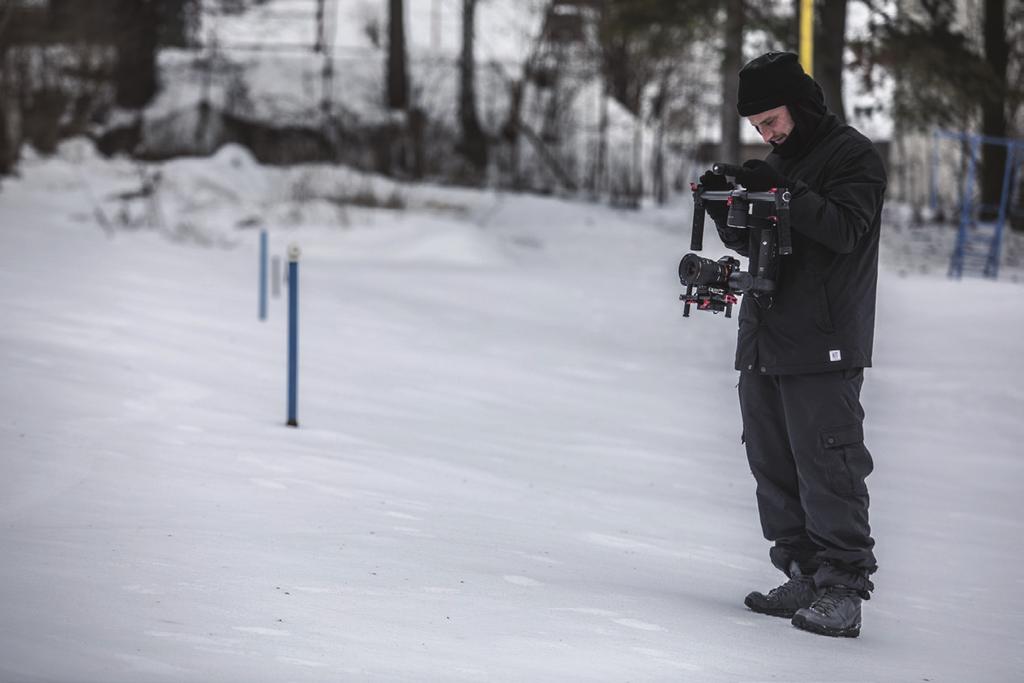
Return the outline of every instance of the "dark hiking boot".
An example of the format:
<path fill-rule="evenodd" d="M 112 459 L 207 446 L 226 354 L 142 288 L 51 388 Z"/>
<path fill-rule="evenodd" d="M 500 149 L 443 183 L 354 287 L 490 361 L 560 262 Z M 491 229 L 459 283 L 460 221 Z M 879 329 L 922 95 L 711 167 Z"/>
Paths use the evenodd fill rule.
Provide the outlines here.
<path fill-rule="evenodd" d="M 842 585 L 834 585 L 825 588 L 818 599 L 811 606 L 798 610 L 791 621 L 795 627 L 818 634 L 836 637 L 859 637 L 861 623 L 861 595 L 855 590 Z"/>
<path fill-rule="evenodd" d="M 813 575 L 806 575 L 794 566 L 787 582 L 773 589 L 766 595 L 756 591 L 749 594 L 744 600 L 744 604 L 753 611 L 779 617 L 792 618 L 800 609 L 810 606 L 818 597 L 819 593 L 814 582 Z"/>

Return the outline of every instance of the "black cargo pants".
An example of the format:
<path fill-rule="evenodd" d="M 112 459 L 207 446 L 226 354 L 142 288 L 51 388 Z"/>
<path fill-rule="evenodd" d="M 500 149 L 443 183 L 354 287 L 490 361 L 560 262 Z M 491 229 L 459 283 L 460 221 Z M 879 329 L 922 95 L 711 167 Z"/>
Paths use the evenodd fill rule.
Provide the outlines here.
<path fill-rule="evenodd" d="M 792 561 L 797 563 L 803 573 L 813 573 L 818 586 L 842 584 L 858 589 L 866 599 L 874 586 L 867 577 L 877 569 L 868 519 L 869 498 L 865 480 L 874 466 L 864 443 L 862 426 L 864 414 L 859 398 L 863 379 L 862 368 L 822 373 L 772 376 L 746 372 L 740 374 L 739 395 L 747 457 L 757 485 L 756 496 L 764 537 L 775 543 L 769 554 L 774 565 L 789 575 Z"/>

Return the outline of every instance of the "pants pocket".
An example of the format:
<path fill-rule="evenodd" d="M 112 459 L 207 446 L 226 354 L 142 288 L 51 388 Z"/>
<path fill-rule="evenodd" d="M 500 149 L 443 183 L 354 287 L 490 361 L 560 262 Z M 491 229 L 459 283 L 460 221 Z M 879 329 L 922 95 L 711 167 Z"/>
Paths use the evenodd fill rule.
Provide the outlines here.
<path fill-rule="evenodd" d="M 864 369 L 861 367 L 852 367 L 841 371 L 843 379 L 850 381 L 854 380 L 863 381 L 863 377 Z"/>
<path fill-rule="evenodd" d="M 863 442 L 862 424 L 856 424 L 824 429 L 821 434 L 821 443 L 824 465 L 827 473 L 830 486 L 835 493 L 846 496 L 867 494 L 866 478 L 873 469 L 873 461 Z"/>

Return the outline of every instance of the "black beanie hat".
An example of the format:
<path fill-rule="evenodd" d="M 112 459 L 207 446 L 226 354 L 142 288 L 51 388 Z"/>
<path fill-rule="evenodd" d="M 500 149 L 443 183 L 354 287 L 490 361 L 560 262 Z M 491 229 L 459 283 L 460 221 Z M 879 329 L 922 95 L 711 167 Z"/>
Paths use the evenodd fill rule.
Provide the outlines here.
<path fill-rule="evenodd" d="M 815 83 L 813 79 L 803 71 L 796 54 L 785 52 L 769 52 L 747 63 L 739 72 L 738 102 L 737 107 L 739 114 L 744 117 L 760 113 L 784 105 L 790 105 L 812 91 Z"/>

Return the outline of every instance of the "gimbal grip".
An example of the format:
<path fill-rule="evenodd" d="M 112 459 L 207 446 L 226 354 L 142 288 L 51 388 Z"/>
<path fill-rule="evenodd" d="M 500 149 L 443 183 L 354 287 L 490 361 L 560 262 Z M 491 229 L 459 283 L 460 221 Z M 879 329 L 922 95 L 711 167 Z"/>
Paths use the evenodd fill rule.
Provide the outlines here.
<path fill-rule="evenodd" d="M 735 178 L 740 173 L 744 171 L 743 167 L 738 165 L 718 162 L 713 164 L 711 169 L 714 174 Z"/>
<path fill-rule="evenodd" d="M 706 211 L 704 207 L 703 202 L 696 191 L 694 193 L 694 201 L 693 220 L 691 228 L 691 250 L 700 252 L 703 248 L 703 240 L 705 217 Z"/>
<path fill-rule="evenodd" d="M 779 246 L 781 255 L 789 255 L 793 253 L 792 245 L 789 202 L 791 198 L 791 193 L 788 188 L 780 188 L 776 193 L 777 224 L 779 236 Z"/>

